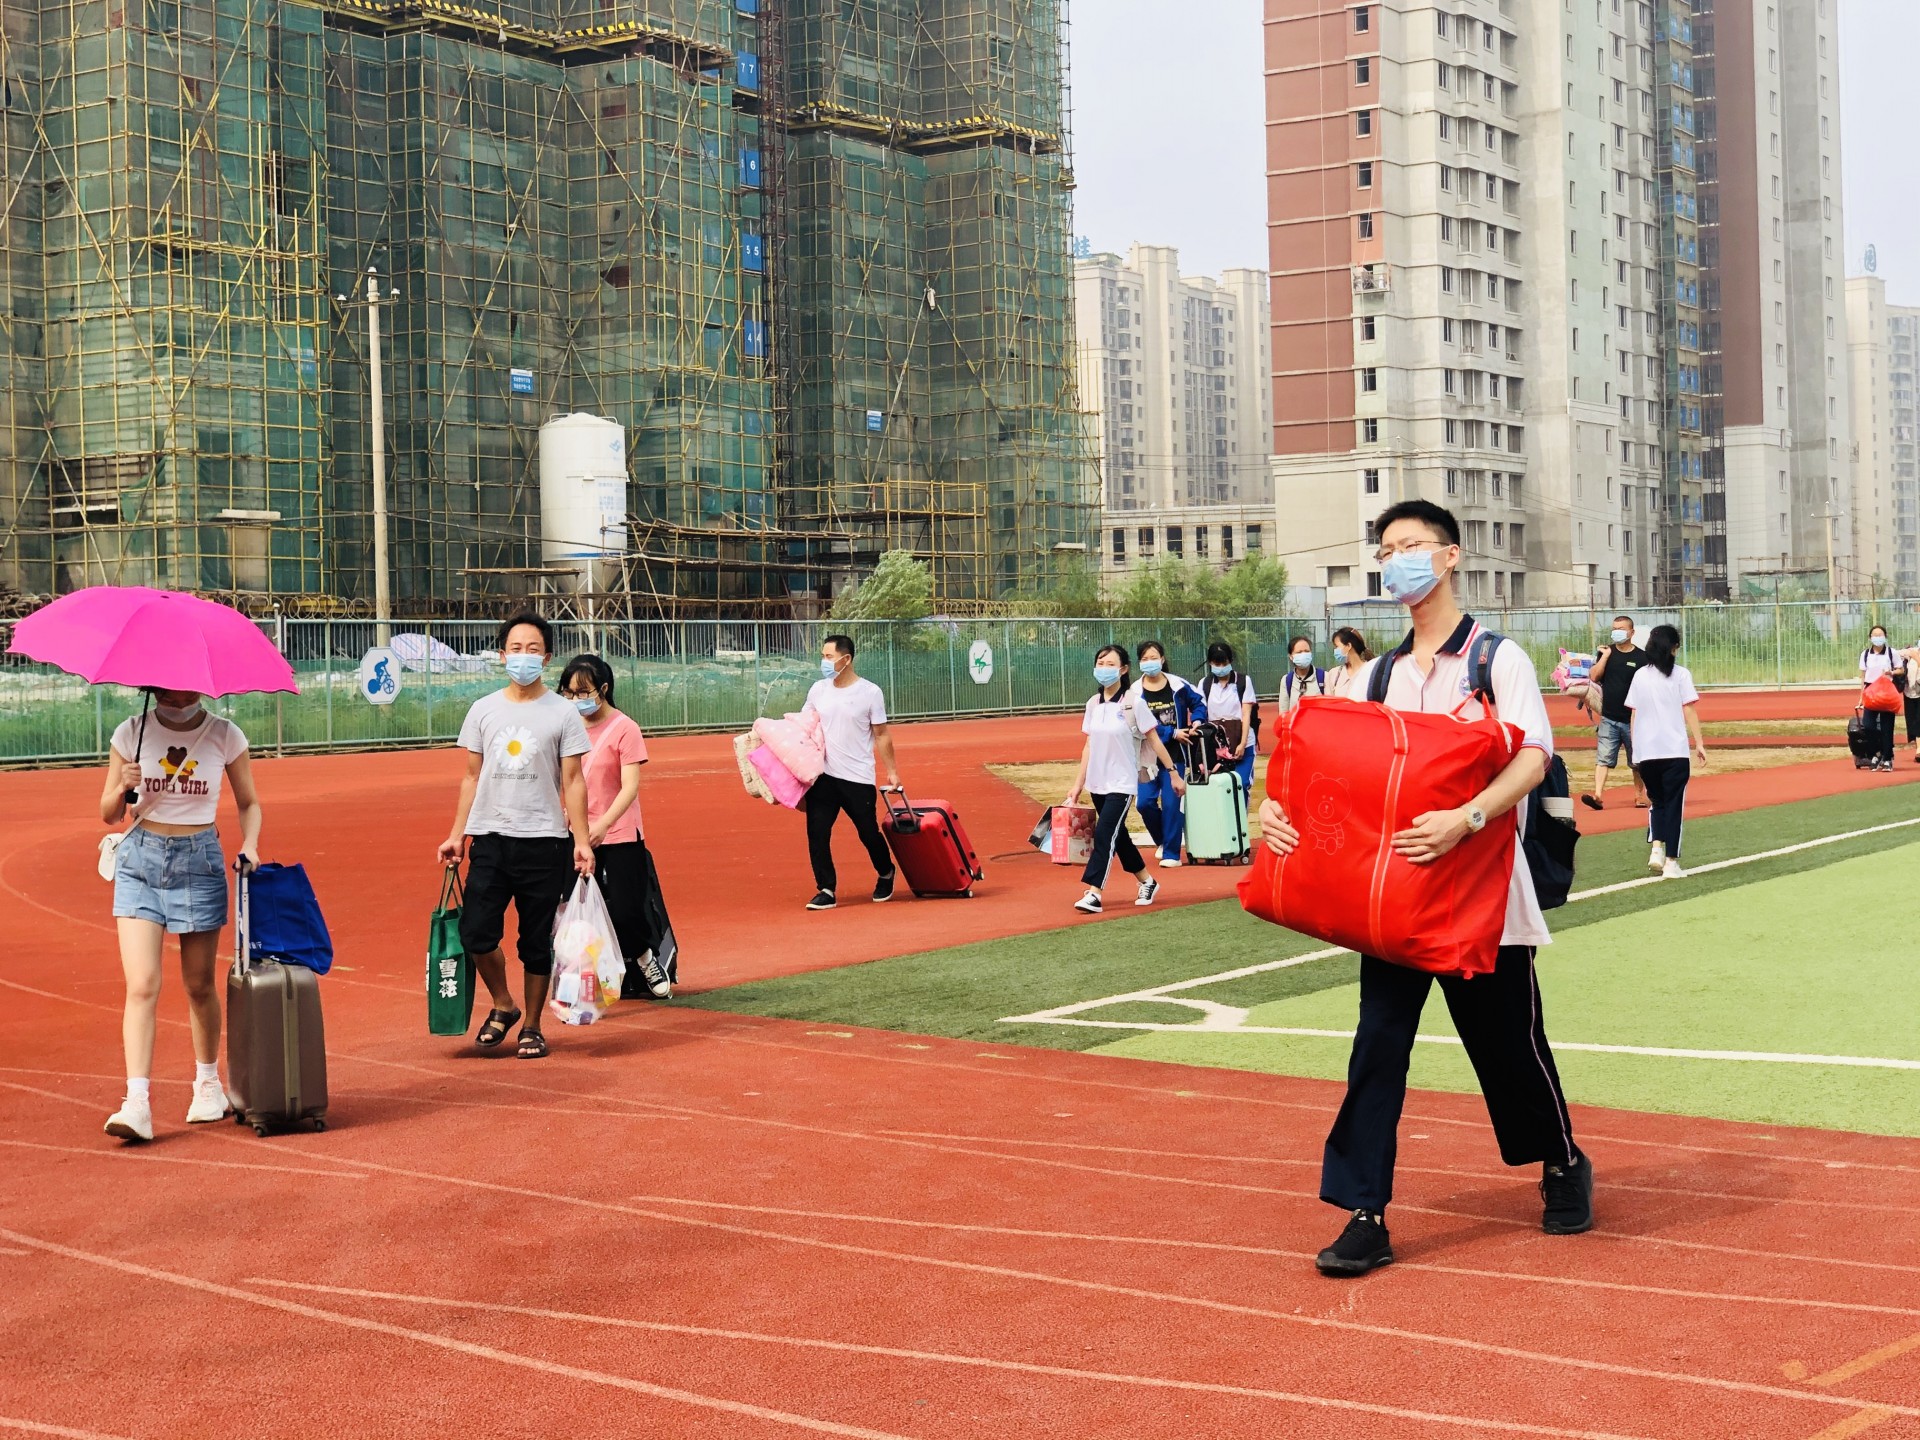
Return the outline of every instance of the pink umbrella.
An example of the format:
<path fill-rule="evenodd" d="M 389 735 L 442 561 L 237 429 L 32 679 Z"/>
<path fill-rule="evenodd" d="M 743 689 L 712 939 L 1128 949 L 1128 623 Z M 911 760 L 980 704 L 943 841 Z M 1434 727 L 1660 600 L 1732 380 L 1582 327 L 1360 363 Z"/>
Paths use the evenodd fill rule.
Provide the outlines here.
<path fill-rule="evenodd" d="M 232 608 L 191 595 L 136 586 L 98 586 L 64 595 L 16 623 L 9 653 L 50 664 L 93 683 L 155 689 L 189 690 L 216 697 L 248 692 L 299 692 L 291 665 L 256 624 Z"/>

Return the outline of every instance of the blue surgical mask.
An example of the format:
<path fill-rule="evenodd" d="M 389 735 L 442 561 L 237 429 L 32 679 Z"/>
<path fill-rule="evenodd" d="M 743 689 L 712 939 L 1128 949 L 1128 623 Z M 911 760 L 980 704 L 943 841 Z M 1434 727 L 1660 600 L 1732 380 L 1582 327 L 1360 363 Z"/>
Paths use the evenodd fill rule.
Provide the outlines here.
<path fill-rule="evenodd" d="M 1333 654 L 1338 664 L 1343 666 L 1348 663 L 1349 653 L 1344 647 L 1336 646 L 1333 649 Z"/>
<path fill-rule="evenodd" d="M 583 717 L 590 717 L 598 711 L 601 703 L 597 697 L 571 697 L 575 707 Z"/>
<path fill-rule="evenodd" d="M 1871 646 L 1876 649 L 1882 649 L 1886 647 L 1888 642 L 1886 636 L 1876 636 L 1871 639 Z"/>
<path fill-rule="evenodd" d="M 1291 655 L 1292 662 L 1295 666 L 1304 669 L 1309 668 L 1312 664 L 1313 658 L 1311 652 L 1298 652 Z"/>
<path fill-rule="evenodd" d="M 1112 686 L 1118 681 L 1120 674 L 1118 667 L 1107 665 L 1095 665 L 1093 674 L 1097 684 L 1104 688 Z"/>
<path fill-rule="evenodd" d="M 531 654 L 512 654 L 503 658 L 503 666 L 510 679 L 522 686 L 531 685 L 541 677 L 546 661 L 544 657 Z"/>
<path fill-rule="evenodd" d="M 831 681 L 837 677 L 837 660 L 823 657 L 820 663 L 820 669 L 823 679 Z"/>
<path fill-rule="evenodd" d="M 1140 663 L 1142 674 L 1148 676 L 1156 676 L 1161 674 L 1163 670 L 1163 661 L 1156 659 L 1143 659 Z"/>
<path fill-rule="evenodd" d="M 1213 664 L 1209 667 L 1212 675 L 1218 678 L 1225 678 L 1233 674 L 1233 669 L 1232 665 Z"/>
<path fill-rule="evenodd" d="M 1630 640 L 1630 632 L 1623 629 L 1614 629 L 1611 633 L 1611 641 L 1617 645 L 1624 645 Z"/>
<path fill-rule="evenodd" d="M 1390 556 L 1382 568 L 1382 586 L 1394 600 L 1405 605 L 1416 604 L 1427 597 L 1440 583 L 1440 578 L 1435 572 L 1431 553 L 1424 550 L 1406 552 L 1397 552 Z"/>

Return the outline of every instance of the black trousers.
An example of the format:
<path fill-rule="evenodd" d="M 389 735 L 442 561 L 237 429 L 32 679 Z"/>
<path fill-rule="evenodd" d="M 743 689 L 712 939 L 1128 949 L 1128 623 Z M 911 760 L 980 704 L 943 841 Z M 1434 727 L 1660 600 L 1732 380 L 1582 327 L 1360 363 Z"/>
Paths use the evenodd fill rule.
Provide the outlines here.
<path fill-rule="evenodd" d="M 1399 1121 L 1405 1098 L 1408 1067 L 1422 1009 L 1436 977 L 1480 1084 L 1503 1160 L 1510 1165 L 1572 1162 L 1575 1152 L 1570 1120 L 1544 1027 L 1532 947 L 1501 947 L 1494 972 L 1469 979 L 1433 975 L 1362 956 L 1359 1019 L 1349 1066 L 1347 1092 L 1324 1149 L 1321 1199 L 1346 1210 L 1383 1211 L 1391 1200 Z"/>
<path fill-rule="evenodd" d="M 1875 743 L 1873 757 L 1891 765 L 1894 757 L 1895 743 L 1896 717 L 1893 712 L 1868 709 L 1865 713 L 1869 734 Z"/>
<path fill-rule="evenodd" d="M 1691 762 L 1687 757 L 1642 761 L 1641 770 L 1650 805 L 1648 838 L 1650 842 L 1664 844 L 1668 858 L 1678 859 L 1681 853 L 1685 794 L 1690 780 Z"/>
<path fill-rule="evenodd" d="M 1909 744 L 1920 744 L 1920 698 L 1908 696 L 1904 703 L 1906 730 L 1906 737 Z"/>
<path fill-rule="evenodd" d="M 841 812 L 847 813 L 879 876 L 892 875 L 895 866 L 877 820 L 878 791 L 875 785 L 860 784 L 822 773 L 805 798 L 809 852 L 817 888 L 830 893 L 836 892 L 837 876 L 831 849 L 831 833 Z"/>
<path fill-rule="evenodd" d="M 1128 831 L 1125 821 L 1135 797 L 1127 793 L 1091 794 L 1096 810 L 1096 826 L 1088 861 L 1083 871 L 1083 883 L 1094 889 L 1103 888 L 1109 875 L 1112 862 L 1116 854 L 1127 873 L 1138 876 L 1145 871 L 1146 865 Z"/>

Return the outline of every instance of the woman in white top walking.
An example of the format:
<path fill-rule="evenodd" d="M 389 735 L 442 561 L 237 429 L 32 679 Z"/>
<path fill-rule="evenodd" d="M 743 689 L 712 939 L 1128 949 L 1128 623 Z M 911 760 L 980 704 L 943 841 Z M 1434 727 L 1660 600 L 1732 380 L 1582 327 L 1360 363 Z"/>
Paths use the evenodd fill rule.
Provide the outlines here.
<path fill-rule="evenodd" d="M 1216 641 L 1207 648 L 1208 674 L 1199 685 L 1209 722 L 1221 727 L 1231 750 L 1231 765 L 1240 775 L 1243 792 L 1251 794 L 1253 780 L 1254 758 L 1257 749 L 1258 701 L 1253 679 L 1238 672 L 1234 648 L 1224 641 Z"/>
<path fill-rule="evenodd" d="M 1084 786 L 1097 812 L 1093 844 L 1082 878 L 1086 891 L 1074 908 L 1092 915 L 1103 910 L 1102 892 L 1116 854 L 1126 872 L 1138 878 L 1137 906 L 1151 905 L 1158 887 L 1126 828 L 1127 814 L 1135 800 L 1144 754 L 1150 754 L 1170 777 L 1175 794 L 1185 795 L 1185 783 L 1158 734 L 1158 722 L 1145 696 L 1130 689 L 1129 654 L 1121 645 L 1107 645 L 1097 652 L 1093 671 L 1098 689 L 1086 704 L 1082 728 L 1087 737 L 1065 804 L 1076 805 Z"/>
<path fill-rule="evenodd" d="M 127 719 L 115 731 L 99 810 L 109 827 L 134 818 L 112 854 L 113 908 L 126 987 L 122 1042 L 128 1079 L 126 1099 L 105 1124 L 106 1133 L 131 1142 L 153 1139 L 150 1081 L 165 935 L 179 935 L 181 974 L 187 992 L 196 1069 L 187 1123 L 217 1122 L 229 1112 L 227 1096 L 218 1074 L 222 1019 L 218 979 L 219 938 L 228 918 L 226 867 L 215 825 L 223 778 L 232 792 L 241 817 L 240 864 L 257 865 L 262 813 L 250 768 L 247 739 L 236 725 L 205 710 L 198 691 L 155 690 L 153 715 Z"/>
<path fill-rule="evenodd" d="M 1647 663 L 1634 674 L 1625 702 L 1632 713 L 1631 744 L 1650 800 L 1649 835 L 1651 846 L 1648 867 L 1672 879 L 1682 878 L 1681 855 L 1685 795 L 1695 758 L 1704 765 L 1707 757 L 1697 712 L 1698 693 L 1689 669 L 1675 662 L 1682 636 L 1674 626 L 1655 626 L 1646 645 Z"/>
<path fill-rule="evenodd" d="M 1334 632 L 1332 639 L 1333 653 L 1337 666 L 1327 674 L 1327 693 L 1333 696 L 1365 700 L 1365 692 L 1356 682 L 1368 663 L 1374 657 L 1363 636 L 1353 627 L 1342 627 Z"/>
<path fill-rule="evenodd" d="M 1859 668 L 1863 689 L 1882 676 L 1904 671 L 1907 662 L 1901 653 L 1892 649 L 1885 628 L 1876 624 L 1870 631 L 1868 646 L 1862 653 Z M 1864 711 L 1870 734 L 1876 742 L 1872 770 L 1891 772 L 1894 767 L 1895 713 L 1869 708 Z M 1895 683 L 1905 687 L 1905 674 L 1895 674 Z"/>

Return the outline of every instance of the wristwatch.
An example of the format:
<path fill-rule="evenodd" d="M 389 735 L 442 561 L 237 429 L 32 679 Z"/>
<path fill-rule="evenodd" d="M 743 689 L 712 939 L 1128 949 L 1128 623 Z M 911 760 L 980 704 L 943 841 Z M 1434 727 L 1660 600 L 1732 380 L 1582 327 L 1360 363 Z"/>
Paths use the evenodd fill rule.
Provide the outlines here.
<path fill-rule="evenodd" d="M 1476 834 L 1481 832 L 1488 822 L 1488 818 L 1484 810 L 1477 806 L 1468 807 L 1466 814 L 1467 825 L 1470 833 Z"/>

